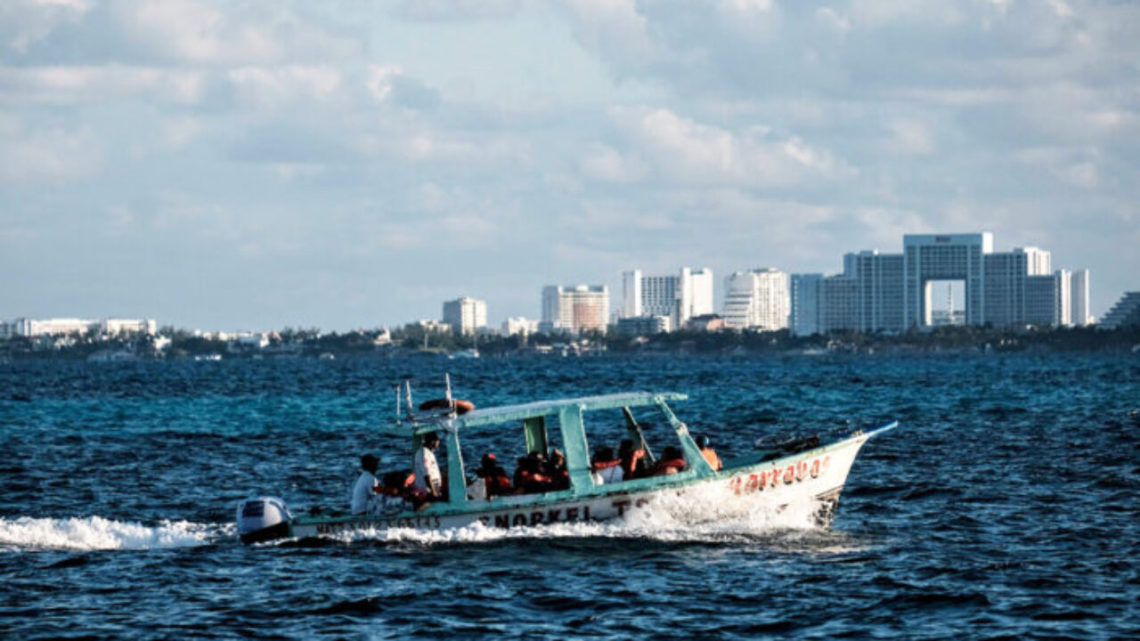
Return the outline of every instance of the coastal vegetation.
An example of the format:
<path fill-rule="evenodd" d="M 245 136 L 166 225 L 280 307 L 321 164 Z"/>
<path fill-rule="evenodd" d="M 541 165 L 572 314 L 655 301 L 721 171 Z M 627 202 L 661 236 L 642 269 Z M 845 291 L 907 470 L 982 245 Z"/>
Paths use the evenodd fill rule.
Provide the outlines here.
<path fill-rule="evenodd" d="M 985 327 L 944 327 L 893 334 L 846 331 L 805 337 L 792 336 L 787 330 L 768 332 L 747 331 L 677 332 L 640 336 L 595 333 L 572 337 L 554 334 L 500 336 L 495 334 L 455 335 L 412 324 L 395 330 L 381 329 L 323 332 L 315 328 L 286 328 L 279 331 L 244 335 L 202 334 L 165 326 L 155 334 L 45 336 L 0 340 L 0 363 L 24 360 L 73 360 L 116 361 L 166 359 L 377 358 L 412 356 L 468 356 L 501 357 L 537 355 L 586 356 L 605 353 L 745 355 L 782 354 L 838 354 L 1072 351 L 1140 351 L 1140 327 L 1106 331 L 1094 327 L 997 329 Z"/>

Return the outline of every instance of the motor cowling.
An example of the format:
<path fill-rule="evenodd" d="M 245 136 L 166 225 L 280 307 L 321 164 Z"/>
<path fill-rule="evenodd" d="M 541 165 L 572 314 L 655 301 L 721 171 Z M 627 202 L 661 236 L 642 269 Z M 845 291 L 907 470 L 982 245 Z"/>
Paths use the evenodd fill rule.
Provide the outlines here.
<path fill-rule="evenodd" d="M 237 507 L 237 529 L 242 542 L 247 544 L 260 542 L 288 536 L 290 522 L 292 517 L 283 501 L 275 497 L 260 497 L 241 501 Z"/>

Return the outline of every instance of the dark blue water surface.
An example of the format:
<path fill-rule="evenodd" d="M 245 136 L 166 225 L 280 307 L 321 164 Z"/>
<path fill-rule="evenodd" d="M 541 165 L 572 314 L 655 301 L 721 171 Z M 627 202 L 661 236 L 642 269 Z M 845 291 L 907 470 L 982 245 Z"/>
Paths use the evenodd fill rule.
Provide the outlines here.
<path fill-rule="evenodd" d="M 980 355 L 930 357 L 640 358 L 189 362 L 124 364 L 17 363 L 0 366 L 0 636 L 7 638 L 203 637 L 300 638 L 673 638 L 1140 639 L 1140 358 L 1135 355 Z M 901 428 L 867 444 L 855 464 L 831 530 L 715 524 L 651 527 L 459 532 L 430 537 L 407 533 L 243 547 L 233 537 L 234 503 L 248 495 L 279 494 L 292 506 L 344 503 L 360 452 L 373 451 L 403 461 L 375 428 L 393 414 L 392 384 L 410 375 L 423 395 L 440 387 L 444 372 L 451 372 L 458 395 L 483 405 L 638 389 L 671 390 L 692 395 L 673 407 L 695 432 L 711 433 L 723 457 L 745 452 L 766 435 L 823 432 L 900 420 Z M 471 444 L 508 454 L 519 434 Z"/>

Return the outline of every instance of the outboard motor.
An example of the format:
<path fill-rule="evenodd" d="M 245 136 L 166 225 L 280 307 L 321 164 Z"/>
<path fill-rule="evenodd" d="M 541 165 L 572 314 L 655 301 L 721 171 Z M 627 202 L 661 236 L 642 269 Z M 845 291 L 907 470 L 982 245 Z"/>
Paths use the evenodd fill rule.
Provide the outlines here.
<path fill-rule="evenodd" d="M 237 529 L 242 542 L 246 544 L 250 544 L 289 536 L 289 527 L 292 517 L 282 500 L 274 497 L 261 497 L 254 499 L 249 499 L 239 502 L 237 509 Z"/>

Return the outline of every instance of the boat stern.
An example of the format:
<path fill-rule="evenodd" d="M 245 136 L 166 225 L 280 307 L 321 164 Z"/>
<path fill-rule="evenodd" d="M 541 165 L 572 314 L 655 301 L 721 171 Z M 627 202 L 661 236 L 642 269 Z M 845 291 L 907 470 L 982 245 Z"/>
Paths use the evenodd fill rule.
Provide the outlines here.
<path fill-rule="evenodd" d="M 243 544 L 252 544 L 282 538 L 289 536 L 292 517 L 283 501 L 275 497 L 260 497 L 241 501 L 237 507 L 237 528 L 239 536 Z"/>

